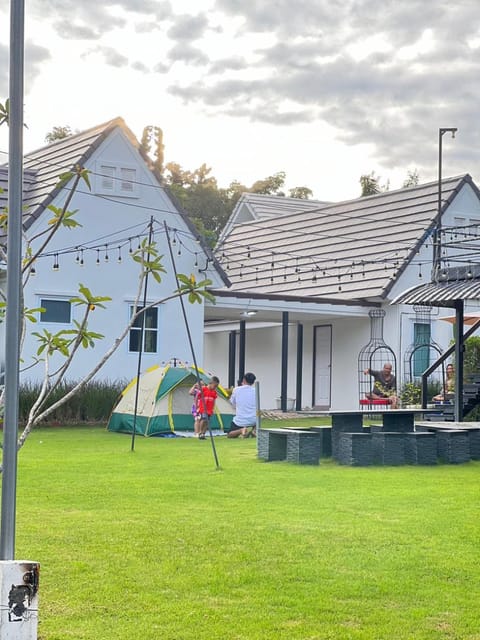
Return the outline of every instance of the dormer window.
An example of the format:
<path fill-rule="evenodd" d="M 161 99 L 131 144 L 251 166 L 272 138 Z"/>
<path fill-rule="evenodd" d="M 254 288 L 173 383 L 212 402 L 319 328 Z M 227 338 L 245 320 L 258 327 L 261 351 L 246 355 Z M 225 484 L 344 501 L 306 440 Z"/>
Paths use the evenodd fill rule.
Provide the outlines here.
<path fill-rule="evenodd" d="M 137 179 L 137 169 L 132 166 L 127 166 L 122 163 L 106 162 L 99 161 L 96 165 L 96 193 L 104 195 L 110 195 L 134 198 L 139 197 Z"/>

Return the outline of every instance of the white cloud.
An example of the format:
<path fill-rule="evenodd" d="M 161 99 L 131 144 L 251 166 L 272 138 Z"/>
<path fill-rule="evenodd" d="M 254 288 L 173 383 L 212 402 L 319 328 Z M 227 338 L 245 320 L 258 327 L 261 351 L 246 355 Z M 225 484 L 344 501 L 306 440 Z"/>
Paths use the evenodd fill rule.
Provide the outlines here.
<path fill-rule="evenodd" d="M 116 115 L 123 115 L 135 129 L 157 119 L 171 141 L 189 121 L 212 132 L 210 145 L 203 145 L 204 161 L 210 164 L 208 153 L 220 158 L 223 150 L 222 172 L 233 162 L 226 132 L 230 126 L 238 145 L 248 144 L 249 132 L 267 128 L 293 147 L 301 129 L 305 153 L 317 159 L 320 152 L 335 157 L 334 147 L 351 159 L 340 164 L 354 163 L 358 174 L 374 170 L 387 178 L 386 173 L 406 172 L 407 168 L 418 167 L 422 178 L 434 178 L 438 126 L 457 126 L 460 134 L 448 150 L 448 160 L 453 172 L 474 171 L 479 143 L 477 107 L 480 100 L 478 47 L 480 42 L 477 0 L 425 2 L 421 0 L 380 3 L 376 0 L 351 0 L 342 3 L 329 0 L 267 0 L 255 3 L 242 0 L 186 0 L 108 0 L 98 3 L 69 0 L 30 0 L 27 9 L 27 28 L 26 101 L 30 115 L 34 109 L 43 136 L 56 123 L 46 122 L 47 117 L 81 128 L 91 108 L 90 126 Z M 0 101 L 8 89 L 7 26 L 0 8 Z M 257 177 L 279 170 L 296 171 L 295 154 L 286 150 L 284 166 L 257 169 Z M 304 131 L 320 126 L 329 144 L 314 147 Z M 29 100 L 45 102 L 47 94 L 56 96 L 52 108 L 41 117 Z M 68 103 L 83 105 L 81 114 L 68 107 Z M 215 122 L 224 127 L 221 137 L 215 134 Z M 187 166 L 189 158 L 169 158 Z M 192 158 L 195 138 L 190 138 Z"/>

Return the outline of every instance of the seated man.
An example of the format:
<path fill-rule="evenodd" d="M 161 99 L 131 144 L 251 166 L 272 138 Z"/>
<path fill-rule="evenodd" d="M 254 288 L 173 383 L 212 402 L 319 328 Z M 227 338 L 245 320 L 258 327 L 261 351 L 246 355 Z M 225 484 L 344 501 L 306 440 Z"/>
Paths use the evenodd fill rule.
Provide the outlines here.
<path fill-rule="evenodd" d="M 387 399 L 391 405 L 392 409 L 397 409 L 399 405 L 396 393 L 396 381 L 395 377 L 392 373 L 392 364 L 388 362 L 384 364 L 382 371 L 376 371 L 369 368 L 364 370 L 364 374 L 373 376 L 374 380 L 374 385 L 369 397 L 372 399 Z"/>
<path fill-rule="evenodd" d="M 235 414 L 228 435 L 229 438 L 256 436 L 255 430 L 256 424 L 256 397 L 254 383 L 257 377 L 252 373 L 246 373 L 242 379 L 242 383 L 233 390 L 230 401 L 235 410 Z"/>

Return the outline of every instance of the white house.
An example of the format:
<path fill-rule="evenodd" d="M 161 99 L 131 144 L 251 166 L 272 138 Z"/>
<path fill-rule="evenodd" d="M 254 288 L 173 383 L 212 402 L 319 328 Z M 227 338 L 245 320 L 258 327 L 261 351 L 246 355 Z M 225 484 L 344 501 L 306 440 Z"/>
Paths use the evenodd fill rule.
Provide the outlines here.
<path fill-rule="evenodd" d="M 199 279 L 210 278 L 217 288 L 229 284 L 226 276 L 181 209 L 151 167 L 151 163 L 122 119 L 118 118 L 99 126 L 56 142 L 25 156 L 24 162 L 25 248 L 30 241 L 34 250 L 41 246 L 45 236 L 38 235 L 54 215 L 48 206 L 62 207 L 70 195 L 73 179 L 63 186 L 59 186 L 58 176 L 77 165 L 88 169 L 91 189 L 81 181 L 68 207 L 69 211 L 77 210 L 75 218 L 81 226 L 74 228 L 61 227 L 33 265 L 35 273 L 25 286 L 25 307 L 45 309 L 36 313 L 36 324 L 29 323 L 22 354 L 21 380 L 37 380 L 43 376 L 41 364 L 31 367 L 35 360 L 38 343 L 33 333 L 46 329 L 52 333 L 73 327 L 82 310 L 70 302 L 78 293 L 79 282 L 89 288 L 94 295 L 112 297 L 106 309 L 97 308 L 90 316 L 89 328 L 105 336 L 93 349 L 80 350 L 72 374 L 76 380 L 83 376 L 102 355 L 129 320 L 138 287 L 138 267 L 131 258 L 130 252 L 152 233 L 166 270 L 160 285 L 150 276 L 146 296 L 148 304 L 169 296 L 177 288 L 167 238 L 168 233 L 176 271 Z M 189 362 L 193 360 L 180 302 L 175 298 L 160 304 L 147 313 L 142 358 L 142 369 L 175 358 Z M 104 379 L 130 379 L 136 375 L 140 343 L 140 327 L 134 327 L 112 357 L 97 375 Z M 197 362 L 203 365 L 203 304 L 186 304 L 185 308 Z M 7 166 L 0 167 L 0 185 L 6 186 Z M 5 290 L 5 270 L 1 286 Z M 5 191 L 1 196 L 5 205 Z"/>
<path fill-rule="evenodd" d="M 223 379 L 232 383 L 241 371 L 253 370 L 261 382 L 261 403 L 264 408 L 273 408 L 280 396 L 285 408 L 287 398 L 295 399 L 297 408 L 313 407 L 337 409 L 358 408 L 360 371 L 359 353 L 369 343 L 372 327 L 369 312 L 373 309 L 385 310 L 383 338 L 394 354 L 398 387 L 404 378 L 405 354 L 427 329 L 431 340 L 445 349 L 452 337 L 452 326 L 437 320 L 447 312 L 433 307 L 428 320 L 417 315 L 411 305 L 390 305 L 397 295 L 418 283 L 431 281 L 432 251 L 438 212 L 438 183 L 435 182 L 334 204 L 297 200 L 295 213 L 286 212 L 283 198 L 278 197 L 278 215 L 274 216 L 273 196 L 266 196 L 268 207 L 262 206 L 262 196 L 245 194 L 238 204 L 216 248 L 216 255 L 232 284 L 215 290 L 217 305 L 206 307 L 205 338 L 205 363 Z M 443 248 L 441 258 L 443 267 L 464 266 L 472 259 L 472 243 L 477 253 L 480 219 L 480 192 L 469 175 L 442 180 L 441 236 Z"/>
<path fill-rule="evenodd" d="M 167 271 L 160 285 L 150 278 L 146 303 L 166 298 L 176 287 L 173 271 L 210 279 L 217 304 L 185 305 L 197 363 L 218 375 L 224 385 L 234 384 L 242 371 L 253 370 L 261 382 L 261 407 L 274 409 L 280 396 L 284 405 L 292 397 L 297 408 L 357 408 L 360 395 L 359 354 L 372 337 L 371 310 L 385 310 L 383 338 L 394 356 L 398 383 L 404 381 L 405 355 L 427 327 L 430 339 L 445 349 L 453 335 L 451 325 L 437 320 L 448 311 L 433 307 L 428 323 L 409 305 L 391 305 L 396 296 L 413 286 L 430 280 L 434 231 L 437 225 L 438 183 L 432 183 L 339 203 L 244 194 L 223 231 L 214 256 L 202 242 L 179 205 L 164 186 L 122 119 L 116 119 L 28 154 L 24 164 L 25 241 L 41 247 L 42 237 L 37 235 L 53 215 L 48 206 L 61 207 L 69 196 L 72 182 L 59 187 L 58 176 L 76 165 L 87 168 L 92 189 L 81 183 L 69 205 L 82 227 L 61 228 L 35 263 L 35 274 L 25 286 L 25 307 L 46 309 L 36 313 L 37 322 L 29 326 L 23 350 L 22 381 L 41 378 L 41 366 L 32 367 L 38 346 L 33 331 L 71 329 L 81 310 L 71 303 L 81 282 L 95 295 L 112 297 L 105 311 L 97 309 L 91 314 L 90 329 L 106 336 L 95 348 L 81 351 L 71 375 L 78 380 L 101 356 L 128 321 L 138 287 L 138 270 L 129 258 L 131 251 L 152 232 Z M 480 193 L 469 175 L 442 180 L 442 264 L 447 269 L 459 265 L 465 270 L 476 251 L 480 216 Z M 158 305 L 147 317 L 141 369 L 175 358 L 192 362 L 192 354 L 179 300 L 170 300 Z M 97 376 L 105 379 L 132 378 L 137 372 L 140 330 L 136 326 Z M 0 187 L 6 187 L 6 166 L 0 167 Z M 6 202 L 6 192 L 0 195 L 0 206 Z M 469 310 L 474 311 L 476 302 L 471 300 Z M 5 270 L 0 276 L 5 285 Z"/>

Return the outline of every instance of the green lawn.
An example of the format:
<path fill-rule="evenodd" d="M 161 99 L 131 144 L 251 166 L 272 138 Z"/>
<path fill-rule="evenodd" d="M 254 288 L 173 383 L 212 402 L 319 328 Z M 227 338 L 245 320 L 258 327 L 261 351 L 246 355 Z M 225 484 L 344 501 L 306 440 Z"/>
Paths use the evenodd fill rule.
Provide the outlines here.
<path fill-rule="evenodd" d="M 136 438 L 136 451 L 130 453 L 130 437 L 90 427 L 37 429 L 19 454 L 16 557 L 41 562 L 39 640 L 74 640 L 331 639 L 373 640 L 480 639 L 478 604 L 480 600 L 479 536 L 480 463 L 434 467 L 366 468 L 341 467 L 327 460 L 317 467 L 258 461 L 255 440 L 215 440 L 222 469 L 216 472 L 209 440 Z"/>

